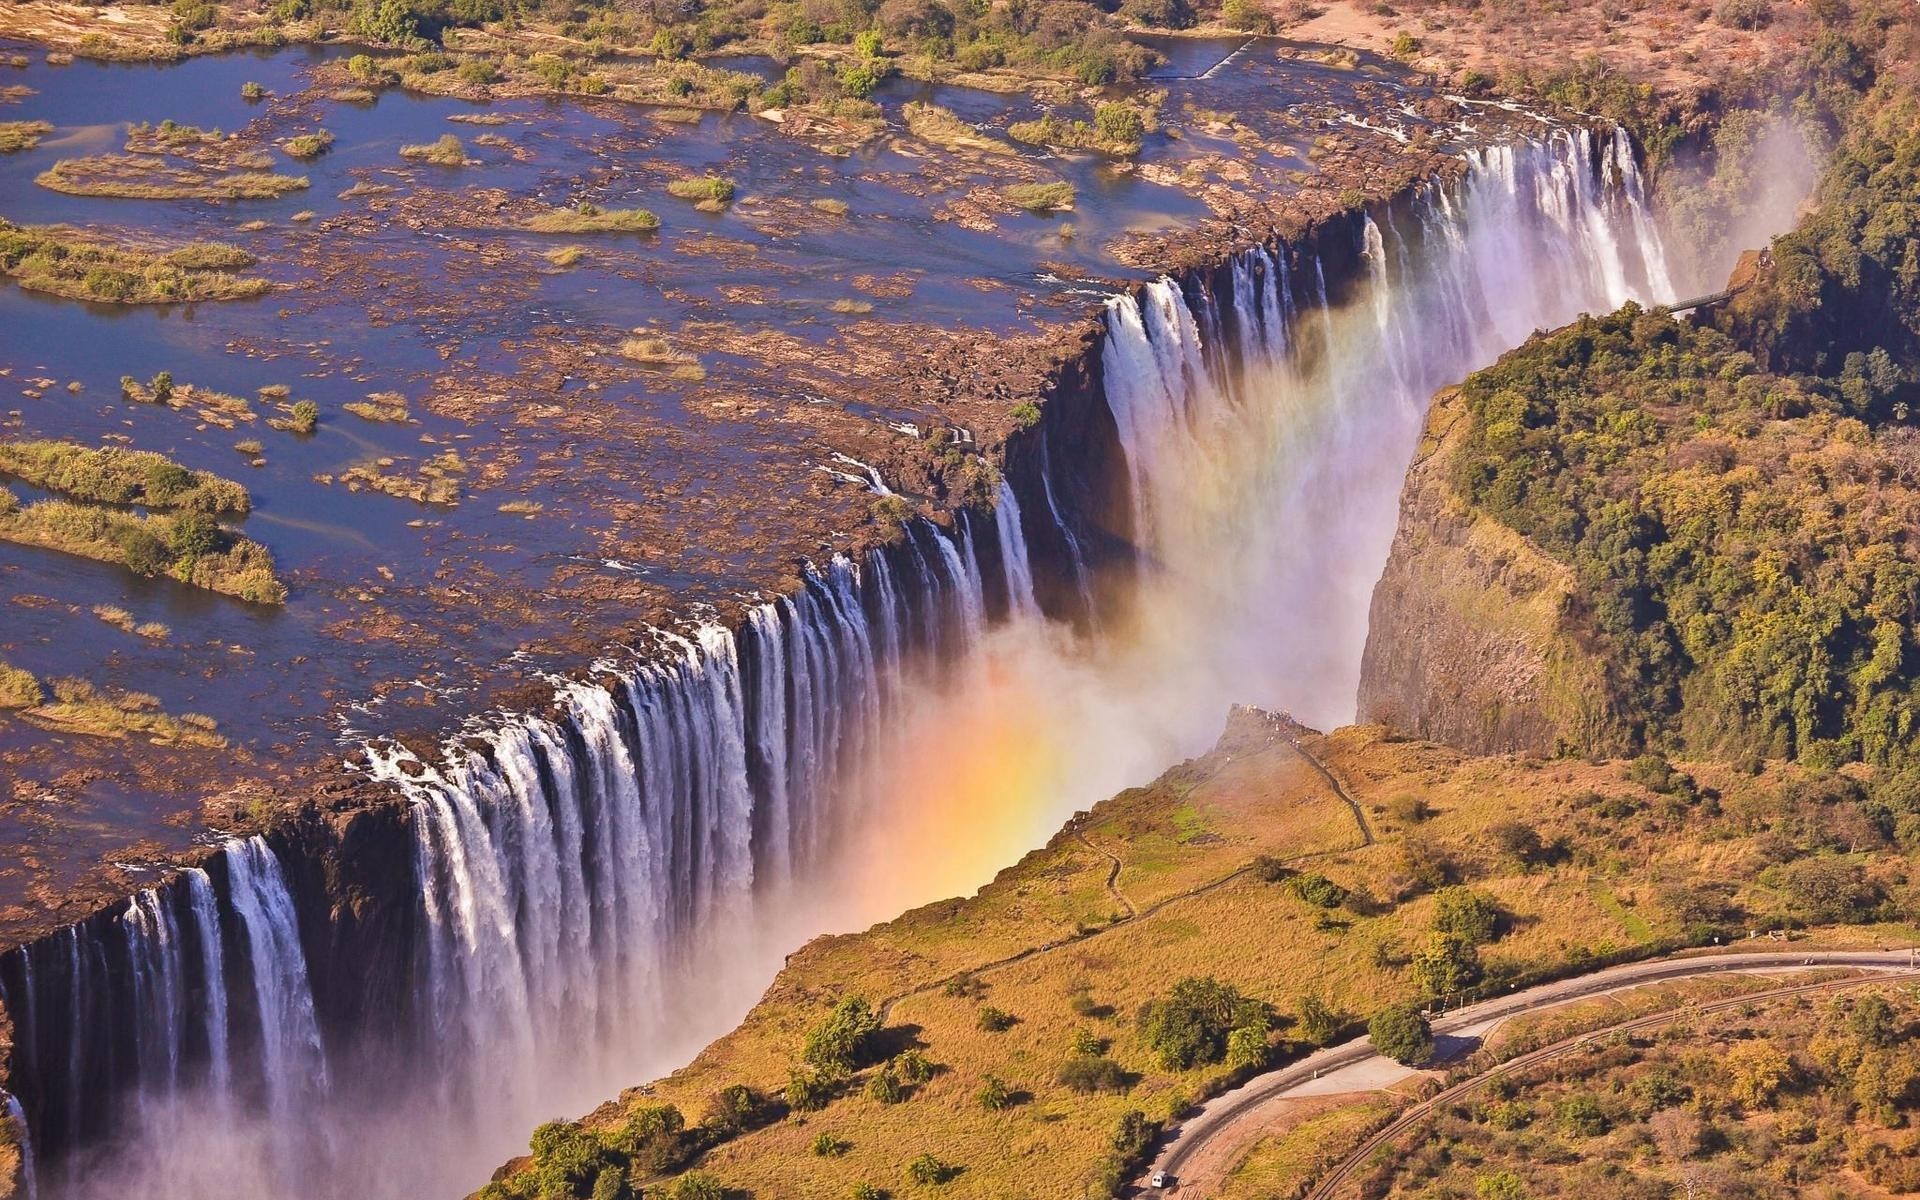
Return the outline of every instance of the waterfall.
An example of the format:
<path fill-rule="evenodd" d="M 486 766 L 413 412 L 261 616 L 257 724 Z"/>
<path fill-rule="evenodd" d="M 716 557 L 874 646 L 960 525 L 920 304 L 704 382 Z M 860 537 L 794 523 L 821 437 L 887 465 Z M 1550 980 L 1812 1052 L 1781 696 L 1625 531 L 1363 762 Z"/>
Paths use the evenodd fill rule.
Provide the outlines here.
<path fill-rule="evenodd" d="M 19 1181 L 25 1193 L 25 1200 L 37 1200 L 38 1191 L 31 1132 L 24 1111 L 17 1098 L 8 1093 L 5 1098 L 6 1115 L 20 1156 L 20 1168 Z"/>
<path fill-rule="evenodd" d="M 14 1027 L 13 1109 L 33 1152 L 62 1153 L 107 1132 L 158 1139 L 179 1135 L 183 1110 L 230 1114 L 247 1112 L 257 1091 L 280 1121 L 274 1153 L 287 1159 L 314 1134 L 296 1118 L 313 1110 L 316 1089 L 324 1091 L 326 1071 L 292 899 L 278 857 L 262 837 L 228 841 L 215 856 L 218 874 L 192 867 L 165 884 L 136 892 L 121 909 L 11 952 L 0 966 Z M 237 1010 L 248 1019 L 244 1072 L 234 1069 L 235 1041 L 229 1018 Z M 244 971 L 229 974 L 228 939 L 242 939 Z"/>
<path fill-rule="evenodd" d="M 1369 594 L 1391 538 L 1399 485 L 1432 394 L 1539 328 L 1631 298 L 1670 300 L 1673 287 L 1627 141 L 1559 129 L 1533 142 L 1472 152 L 1462 181 L 1419 188 L 1401 205 L 1329 224 L 1311 245 L 1249 248 L 1211 275 L 1158 279 L 1106 303 L 1100 375 L 1118 449 L 1110 482 L 1097 463 L 1056 455 L 1045 423 L 1035 430 L 1038 472 L 999 485 L 992 515 L 959 513 L 951 530 L 913 519 L 888 547 L 810 565 L 787 595 L 745 603 L 733 619 L 653 632 L 574 679 L 555 679 L 547 706 L 475 719 L 428 761 L 393 743 L 367 751 L 366 773 L 403 793 L 410 817 L 415 980 L 395 1039 L 405 1055 L 365 1079 L 317 1017 L 288 873 L 262 838 L 229 843 L 212 866 L 135 897 L 125 910 L 0 959 L 0 976 L 21 1026 L 13 1073 L 42 1156 L 100 1139 L 115 1105 L 98 1080 L 208 1130 L 241 1129 L 254 1140 L 210 1154 L 191 1142 L 179 1157 L 251 1164 L 255 1195 L 383 1198 L 458 1191 L 516 1148 L 535 1122 L 586 1107 L 693 1051 L 758 993 L 781 952 L 864 878 L 897 876 L 896 892 L 931 900 L 902 844 L 945 862 L 971 841 L 994 863 L 1057 827 L 1060 818 L 1205 747 L 1229 700 L 1269 705 L 1329 726 L 1351 716 Z M 1071 586 L 1081 638 L 1062 636 L 1034 590 L 1036 565 Z M 135 1147 L 120 1176 L 99 1175 L 73 1191 L 89 1198 L 152 1179 L 166 1148 Z M 1125 484 L 1122 535 L 1061 504 Z M 1124 588 L 1093 578 L 1124 533 L 1136 552 Z M 1030 559 L 1029 529 L 1065 551 L 1062 564 Z M 910 830 L 892 843 L 862 840 L 893 825 Z"/>

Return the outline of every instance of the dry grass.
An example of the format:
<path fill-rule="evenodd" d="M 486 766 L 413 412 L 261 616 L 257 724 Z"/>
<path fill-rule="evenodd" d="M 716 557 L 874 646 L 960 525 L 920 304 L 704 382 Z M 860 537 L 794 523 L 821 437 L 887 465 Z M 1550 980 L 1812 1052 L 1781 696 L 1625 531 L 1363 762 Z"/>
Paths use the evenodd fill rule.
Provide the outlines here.
<path fill-rule="evenodd" d="M 1471 759 L 1429 744 L 1385 740 L 1378 729 L 1353 729 L 1307 742 L 1360 802 L 1379 840 L 1363 849 L 1349 808 L 1281 737 L 1253 737 L 1242 725 L 1217 752 L 1097 807 L 1081 829 L 1094 848 L 1065 831 L 970 899 L 933 904 L 858 935 L 817 939 L 796 954 L 743 1025 L 651 1091 L 697 1120 L 712 1092 L 736 1081 L 779 1092 L 807 1031 L 840 996 L 893 999 L 887 1023 L 912 1034 L 944 1071 L 897 1106 L 866 1099 L 859 1085 L 824 1111 L 758 1129 L 708 1153 L 701 1168 L 756 1194 L 844 1196 L 857 1181 L 897 1187 L 903 1163 L 926 1151 L 967 1168 L 944 1195 L 1081 1195 L 1096 1177 L 1118 1118 L 1131 1108 L 1160 1119 L 1203 1092 L 1220 1068 L 1167 1071 L 1142 1043 L 1131 1016 L 1184 975 L 1212 975 L 1274 1005 L 1283 1018 L 1276 1049 L 1294 1051 L 1284 1019 L 1310 993 L 1354 1019 L 1419 991 L 1406 957 L 1426 944 L 1435 904 L 1417 877 L 1419 864 L 1441 860 L 1511 914 L 1507 933 L 1481 951 L 1489 973 L 1506 979 L 1561 968 L 1573 957 L 1629 952 L 1638 940 L 1679 938 L 1682 925 L 1659 888 L 1614 878 L 1605 863 L 1634 863 L 1635 880 L 1737 884 L 1735 902 L 1760 915 L 1780 902 L 1761 882 L 1756 820 L 1782 784 L 1779 770 L 1757 779 L 1700 767 L 1700 782 L 1721 792 L 1726 817 L 1680 808 L 1626 781 L 1621 764 Z M 1076 1095 L 1055 1080 L 1077 1030 L 1110 1042 L 1109 1056 L 1136 1079 L 1125 1094 Z M 1370 898 L 1329 912 L 1245 870 L 1256 855 L 1274 855 Z M 1518 815 L 1576 847 L 1571 855 L 1524 869 L 1498 852 L 1487 830 Z M 985 1111 L 976 1094 L 988 1074 L 1031 1097 L 1007 1111 Z M 1388 810 L 1411 791 L 1435 814 L 1405 827 Z M 1598 818 L 1593 795 L 1631 798 L 1631 816 Z M 845 1156 L 821 1158 L 810 1147 L 823 1131 L 852 1143 Z M 980 1029 L 982 1003 L 1019 1018 L 1005 1033 Z M 1115 883 L 1126 902 L 1107 892 L 1108 857 L 1120 859 Z M 1288 1160 L 1313 1152 L 1311 1137 L 1283 1149 Z M 946 982 L 963 976 L 975 982 L 970 994 L 952 994 Z M 1594 879 L 1603 878 L 1618 904 L 1596 901 Z M 1899 859 L 1869 859 L 1884 873 Z"/>
<path fill-rule="evenodd" d="M 313 133 L 300 135 L 288 139 L 282 143 L 283 150 L 293 158 L 304 161 L 316 158 L 329 149 L 335 141 L 334 135 L 329 131 L 322 129 Z"/>
<path fill-rule="evenodd" d="M 1257 1143 L 1234 1171 L 1217 1200 L 1257 1200 L 1296 1195 L 1298 1188 L 1344 1157 L 1351 1147 L 1400 1106 L 1393 1098 L 1371 1097 L 1356 1103 L 1321 1102 L 1317 1104 L 1301 1101 L 1298 1116 L 1282 1117 L 1285 1127 Z"/>
<path fill-rule="evenodd" d="M 54 700 L 24 710 L 23 716 L 35 724 L 61 732 L 116 739 L 142 738 L 155 744 L 217 749 L 228 747 L 228 740 L 217 733 L 217 723 L 202 714 L 183 714 L 177 718 L 159 710 L 159 700 L 149 694 L 123 691 L 103 692 L 86 680 L 60 677 L 52 682 Z"/>
<path fill-rule="evenodd" d="M 569 245 L 544 251 L 543 257 L 556 268 L 567 268 L 578 264 L 586 255 L 585 247 L 577 245 Z"/>
<path fill-rule="evenodd" d="M 432 144 L 403 146 L 399 152 L 402 156 L 411 160 L 428 162 L 435 165 L 455 167 L 468 165 L 472 161 L 468 158 L 465 147 L 458 136 L 449 133 L 443 135 Z"/>
<path fill-rule="evenodd" d="M 388 456 L 357 464 L 342 473 L 336 478 L 351 491 L 369 490 L 414 502 L 452 507 L 460 503 L 463 481 L 469 469 L 455 450 L 449 449 L 416 466 L 410 460 Z M 333 483 L 336 477 L 319 476 L 318 482 Z"/>
<path fill-rule="evenodd" d="M 400 393 L 388 391 L 370 394 L 365 400 L 349 402 L 342 406 L 345 411 L 368 421 L 387 423 L 403 423 L 411 420 L 408 400 Z"/>
<path fill-rule="evenodd" d="M 844 217 L 848 215 L 851 207 L 845 202 L 837 199 L 827 198 L 819 198 L 810 202 L 810 207 L 817 211 L 836 217 Z"/>
<path fill-rule="evenodd" d="M 951 150 L 972 151 L 1000 155 L 1015 155 L 1015 149 L 1003 141 L 980 132 L 949 110 L 936 105 L 916 101 L 907 103 L 903 109 L 903 118 L 910 133 L 922 140 Z"/>
<path fill-rule="evenodd" d="M 194 243 L 169 252 L 123 247 L 65 227 L 22 227 L 0 220 L 0 269 L 25 289 L 96 303 L 143 304 L 251 298 L 273 289 L 268 280 L 233 273 L 256 263 L 255 256 L 237 247 L 213 243 Z"/>
<path fill-rule="evenodd" d="M 52 131 L 52 125 L 44 121 L 0 121 L 0 153 L 11 153 L 32 149 L 38 144 L 39 139 Z"/>
<path fill-rule="evenodd" d="M 0 661 L 0 709 L 29 708 L 39 704 L 45 695 L 39 682 L 31 673 Z"/>
<path fill-rule="evenodd" d="M 659 228 L 660 222 L 656 214 L 642 209 L 606 210 L 584 203 L 573 209 L 558 209 L 529 218 L 523 227 L 530 231 L 545 233 L 570 233 L 575 234 L 612 232 L 621 233 L 653 232 Z"/>
<path fill-rule="evenodd" d="M 735 185 L 731 180 L 709 175 L 705 176 L 670 181 L 667 186 L 668 193 L 677 198 L 694 202 L 695 207 L 703 211 L 718 212 L 731 202 L 735 194 Z"/>
<path fill-rule="evenodd" d="M 1002 189 L 1001 195 L 1008 203 L 1030 212 L 1044 213 L 1071 209 L 1076 197 L 1075 190 L 1071 184 L 1063 181 L 1050 183 L 1026 183 L 1010 185 Z"/>
<path fill-rule="evenodd" d="M 308 178 L 253 171 L 235 171 L 172 165 L 157 157 L 105 155 L 60 161 L 36 177 L 36 183 L 51 190 L 75 195 L 143 199 L 192 199 L 215 200 L 274 199 L 310 186 Z"/>

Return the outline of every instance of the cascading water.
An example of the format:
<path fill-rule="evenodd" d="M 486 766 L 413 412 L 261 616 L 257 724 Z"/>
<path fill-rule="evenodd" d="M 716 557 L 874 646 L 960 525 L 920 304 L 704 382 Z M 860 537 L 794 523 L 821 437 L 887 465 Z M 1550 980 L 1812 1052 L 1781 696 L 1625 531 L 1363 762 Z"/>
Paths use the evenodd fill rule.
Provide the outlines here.
<path fill-rule="evenodd" d="M 448 1194 L 473 1185 L 536 1124 L 673 1065 L 739 1015 L 796 938 L 969 887 L 1056 828 L 1062 816 L 1205 746 L 1230 701 L 1264 703 L 1328 725 L 1351 716 L 1370 588 L 1387 553 L 1400 480 L 1431 394 L 1538 328 L 1631 298 L 1670 299 L 1673 287 L 1626 139 L 1562 129 L 1537 142 L 1475 152 L 1465 177 L 1321 236 L 1353 239 L 1331 264 L 1309 248 L 1252 248 L 1207 280 L 1161 280 L 1108 303 L 1101 377 L 1124 468 L 1133 559 L 1122 587 L 1096 578 L 1079 513 L 1060 502 L 1078 462 L 1039 427 L 1036 472 L 1003 486 L 991 521 L 962 516 L 951 533 L 915 521 L 894 547 L 812 569 L 794 594 L 749 608 L 738 625 L 659 633 L 644 651 L 557 686 L 550 713 L 508 715 L 474 727 L 428 764 L 397 748 L 371 754 L 371 772 L 412 799 L 418 942 L 403 1065 L 370 1081 L 340 1067 L 316 1020 L 294 906 L 271 850 L 258 838 L 226 847 L 220 869 L 135 898 L 124 915 L 10 955 L 0 972 L 24 1032 L 13 1061 L 36 1137 L 62 1149 L 105 1140 L 117 1112 L 103 1080 L 134 1100 L 123 1151 L 64 1178 L 62 1195 L 103 1196 L 137 1179 L 142 1194 L 380 1198 Z M 1026 545 L 1038 531 L 1070 561 L 1034 563 Z M 1037 570 L 1066 585 L 1043 616 Z M 110 955 L 132 973 L 130 989 L 107 988 Z M 133 996 L 126 1012 L 94 1011 L 107 994 Z M 165 1120 L 174 1144 L 142 1135 Z"/>

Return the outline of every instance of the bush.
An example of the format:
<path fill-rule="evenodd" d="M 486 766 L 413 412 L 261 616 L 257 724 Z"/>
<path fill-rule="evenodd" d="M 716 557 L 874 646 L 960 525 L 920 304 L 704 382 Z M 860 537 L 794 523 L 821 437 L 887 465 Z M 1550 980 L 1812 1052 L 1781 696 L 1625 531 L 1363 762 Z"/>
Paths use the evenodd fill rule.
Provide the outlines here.
<path fill-rule="evenodd" d="M 851 1143 L 831 1133 L 822 1132 L 816 1136 L 811 1146 L 812 1153 L 819 1157 L 842 1157 L 852 1149 Z"/>
<path fill-rule="evenodd" d="M 1327 909 L 1336 908 L 1346 901 L 1349 894 L 1347 890 L 1320 874 L 1308 872 L 1294 875 L 1290 878 L 1287 885 L 1290 891 L 1308 904 Z"/>
<path fill-rule="evenodd" d="M 849 1200 L 889 1200 L 890 1193 L 872 1184 L 864 1182 L 860 1182 L 853 1185 L 849 1192 Z"/>
<path fill-rule="evenodd" d="M 1387 803 L 1387 813 L 1393 820 L 1403 825 L 1413 825 L 1423 823 L 1434 815 L 1432 807 L 1425 797 L 1410 793 L 1395 796 Z"/>
<path fill-rule="evenodd" d="M 675 1182 L 670 1193 L 674 1200 L 726 1200 L 726 1191 L 717 1178 L 708 1173 L 696 1171 L 682 1176 Z"/>
<path fill-rule="evenodd" d="M 1042 412 L 1038 405 L 1030 401 L 1023 401 L 1014 405 L 1009 411 L 1009 416 L 1016 428 L 1024 430 L 1031 428 L 1038 424 L 1042 418 Z"/>
<path fill-rule="evenodd" d="M 1606 1133 L 1611 1126 L 1611 1122 L 1594 1098 L 1587 1095 L 1576 1095 L 1562 1102 L 1557 1111 L 1558 1123 L 1565 1132 L 1572 1136 L 1587 1137 L 1596 1137 Z"/>
<path fill-rule="evenodd" d="M 1500 918 L 1499 912 L 1491 897 L 1477 890 L 1461 886 L 1449 886 L 1435 892 L 1435 907 L 1431 923 L 1432 930 L 1437 933 L 1454 935 L 1473 946 L 1494 940 Z"/>
<path fill-rule="evenodd" d="M 856 996 L 843 999 L 829 1016 L 807 1033 L 803 1053 L 804 1061 L 826 1074 L 848 1074 L 862 1065 L 873 1041 L 880 1030 L 880 1022 L 865 998 Z"/>
<path fill-rule="evenodd" d="M 1431 1059 L 1434 1045 L 1426 1015 L 1414 1004 L 1398 1004 L 1380 1010 L 1369 1020 L 1368 1031 L 1369 1041 L 1376 1051 L 1406 1066 L 1423 1066 Z"/>
<path fill-rule="evenodd" d="M 957 1177 L 961 1170 L 958 1166 L 946 1162 L 930 1153 L 923 1153 L 908 1164 L 905 1174 L 913 1183 L 924 1185 L 942 1185 Z"/>
<path fill-rule="evenodd" d="M 1300 1001 L 1298 1025 L 1302 1038 L 1315 1048 L 1323 1048 L 1332 1044 L 1338 1038 L 1346 1019 L 1317 997 L 1309 995 Z"/>
<path fill-rule="evenodd" d="M 1150 1001 L 1140 1009 L 1139 1022 L 1144 1041 L 1168 1070 L 1184 1070 L 1200 1064 L 1218 1062 L 1225 1056 L 1230 1031 L 1241 1028 L 1255 1028 L 1264 1034 L 1270 1023 L 1265 1005 L 1212 978 L 1186 977 L 1177 982 L 1168 997 Z"/>
<path fill-rule="evenodd" d="M 789 1081 L 784 1091 L 784 1097 L 789 1108 L 795 1112 L 811 1112 L 824 1110 L 838 1092 L 838 1077 L 809 1070 L 795 1070 L 790 1073 Z"/>
<path fill-rule="evenodd" d="M 976 1024 L 979 1030 L 989 1032 L 1005 1032 L 1018 1022 L 1016 1017 L 996 1007 L 988 1005 L 982 1006 L 978 1013 Z"/>
<path fill-rule="evenodd" d="M 936 1072 L 936 1066 L 918 1049 L 910 1049 L 896 1056 L 892 1062 L 893 1068 L 904 1081 L 916 1084 L 922 1084 L 931 1080 Z"/>
<path fill-rule="evenodd" d="M 990 1111 L 1001 1111 L 1011 1107 L 1013 1103 L 1012 1093 L 1003 1080 L 996 1076 L 988 1075 L 977 1094 L 977 1098 L 982 1107 Z"/>
<path fill-rule="evenodd" d="M 875 1102 L 888 1105 L 900 1103 L 906 1099 L 906 1092 L 899 1078 L 889 1065 L 881 1069 L 870 1079 L 865 1091 L 866 1096 Z"/>
<path fill-rule="evenodd" d="M 1714 16 L 1717 22 L 1727 27 L 1749 31 L 1762 29 L 1771 24 L 1774 16 L 1771 0 L 1721 0 L 1714 10 Z"/>
<path fill-rule="evenodd" d="M 292 407 L 288 427 L 297 434 L 309 435 L 316 431 L 319 414 L 318 406 L 311 400 L 303 400 L 295 403 Z"/>
<path fill-rule="evenodd" d="M 1132 1081 L 1125 1070 L 1108 1058 L 1092 1055 L 1076 1055 L 1061 1066 L 1057 1074 L 1058 1083 L 1070 1090 L 1082 1094 L 1092 1094 L 1101 1092 L 1122 1093 L 1128 1090 Z"/>

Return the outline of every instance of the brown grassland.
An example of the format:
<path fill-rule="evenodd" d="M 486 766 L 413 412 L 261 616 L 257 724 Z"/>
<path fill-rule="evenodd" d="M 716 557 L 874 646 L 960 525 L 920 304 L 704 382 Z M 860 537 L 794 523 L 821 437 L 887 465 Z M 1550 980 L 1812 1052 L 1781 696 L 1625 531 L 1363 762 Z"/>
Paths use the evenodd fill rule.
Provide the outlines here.
<path fill-rule="evenodd" d="M 932 904 L 860 934 L 818 939 L 797 952 L 748 1018 L 684 1069 L 587 1117 L 587 1128 L 610 1132 L 647 1105 L 673 1103 L 692 1124 L 711 1112 L 720 1089 L 740 1083 L 777 1098 L 800 1060 L 807 1034 L 845 997 L 865 997 L 881 1014 L 886 1053 L 917 1047 L 939 1069 L 894 1104 L 865 1094 L 882 1067 L 866 1064 L 822 1111 L 792 1114 L 720 1141 L 690 1165 L 754 1196 L 843 1197 L 862 1183 L 901 1196 L 935 1192 L 902 1174 L 923 1153 L 962 1169 L 936 1192 L 950 1197 L 1095 1196 L 1109 1187 L 1114 1130 L 1128 1111 L 1161 1121 L 1229 1081 L 1220 1065 L 1168 1070 L 1145 1042 L 1135 1015 L 1184 976 L 1213 976 L 1276 1010 L 1270 1053 L 1290 1058 L 1306 1048 L 1293 1017 L 1310 995 L 1337 1012 L 1349 1032 L 1380 1006 L 1423 994 L 1416 959 L 1431 944 L 1436 888 L 1465 882 L 1499 906 L 1502 932 L 1480 952 L 1486 979 L 1494 987 L 1757 928 L 1828 923 L 1825 882 L 1844 880 L 1857 926 L 1822 933 L 1840 945 L 1872 939 L 1871 924 L 1907 910 L 1909 862 L 1859 817 L 1845 780 L 1773 765 L 1757 776 L 1701 765 L 1692 777 L 1614 762 L 1478 759 L 1362 726 L 1294 740 L 1274 718 L 1241 711 L 1214 752 L 1102 804 L 970 898 Z M 1125 1090 L 1077 1093 L 1059 1079 L 1076 1043 L 1093 1044 L 1125 1074 Z M 1320 873 L 1349 892 L 1334 908 L 1312 902 L 1297 883 Z M 1003 1081 L 1015 1102 L 992 1110 L 980 1099 L 990 1077 Z M 1332 777 L 1363 809 L 1370 845 Z M 1809 854 L 1817 880 L 1781 864 Z"/>

